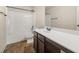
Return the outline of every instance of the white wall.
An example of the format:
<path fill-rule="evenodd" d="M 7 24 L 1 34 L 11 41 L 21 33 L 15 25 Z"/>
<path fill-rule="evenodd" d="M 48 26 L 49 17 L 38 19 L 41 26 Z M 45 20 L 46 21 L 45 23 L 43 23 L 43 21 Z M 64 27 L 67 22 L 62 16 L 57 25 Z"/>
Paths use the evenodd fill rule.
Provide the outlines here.
<path fill-rule="evenodd" d="M 6 41 L 5 36 L 6 38 L 5 33 L 6 35 L 5 30 L 5 22 L 6 20 L 4 14 L 0 13 L 0 52 L 3 52 L 5 48 L 6 44 Z M 1 7 L 0 5 L 0 12 L 6 13 L 5 12 L 6 8 L 5 10 L 6 7 Z"/>
<path fill-rule="evenodd" d="M 45 7 L 43 6 L 38 6 L 34 7 L 35 11 L 34 14 L 35 12 L 36 23 L 36 27 L 39 28 L 43 28 L 45 25 Z"/>
<path fill-rule="evenodd" d="M 68 29 L 74 29 L 72 30 L 76 29 L 76 7 L 74 6 L 57 6 L 59 7 L 55 6 L 57 7 L 51 7 L 45 11 L 53 17 L 57 17 L 57 19 L 55 20 L 51 20 L 51 26 L 56 27 Z"/>

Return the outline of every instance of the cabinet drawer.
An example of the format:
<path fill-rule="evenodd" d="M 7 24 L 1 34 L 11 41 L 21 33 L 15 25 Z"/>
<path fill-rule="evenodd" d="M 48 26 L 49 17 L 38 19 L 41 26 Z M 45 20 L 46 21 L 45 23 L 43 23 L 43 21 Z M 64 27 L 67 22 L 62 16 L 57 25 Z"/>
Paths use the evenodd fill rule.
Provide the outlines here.
<path fill-rule="evenodd" d="M 39 34 L 38 35 L 38 39 L 42 41 L 44 44 L 44 36 L 43 36 Z"/>

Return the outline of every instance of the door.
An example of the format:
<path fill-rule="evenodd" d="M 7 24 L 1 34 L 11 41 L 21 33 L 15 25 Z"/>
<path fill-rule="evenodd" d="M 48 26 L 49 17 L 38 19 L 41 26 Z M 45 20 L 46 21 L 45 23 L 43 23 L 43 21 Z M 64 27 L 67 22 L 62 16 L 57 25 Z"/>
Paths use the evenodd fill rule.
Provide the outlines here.
<path fill-rule="evenodd" d="M 38 42 L 37 50 L 38 48 L 37 52 L 40 53 L 44 53 L 44 43 L 40 41 L 42 40 L 38 39 L 37 42 L 38 40 L 37 44 Z"/>
<path fill-rule="evenodd" d="M 53 44 L 53 43 L 50 39 L 46 38 L 45 41 L 45 52 L 48 53 L 60 53 L 60 49 L 58 48 L 54 45 Z"/>
<path fill-rule="evenodd" d="M 76 21 L 77 25 L 76 23 L 76 28 L 79 32 L 79 7 L 77 7 L 77 23 Z"/>
<path fill-rule="evenodd" d="M 7 32 L 6 30 L 7 34 L 6 32 L 7 40 L 7 44 L 8 44 L 20 41 L 24 39 L 24 38 L 28 38 L 26 39 L 31 38 L 32 38 L 32 29 L 31 31 L 33 24 L 33 12 L 29 11 L 20 10 L 18 9 L 8 8 L 7 23 L 6 21 Z"/>

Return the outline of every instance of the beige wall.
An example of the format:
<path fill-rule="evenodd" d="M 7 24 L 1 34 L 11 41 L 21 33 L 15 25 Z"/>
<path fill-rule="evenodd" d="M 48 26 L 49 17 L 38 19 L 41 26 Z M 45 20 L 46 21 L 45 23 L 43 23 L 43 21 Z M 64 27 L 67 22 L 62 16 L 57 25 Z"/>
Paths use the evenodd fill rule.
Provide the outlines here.
<path fill-rule="evenodd" d="M 2 51 L 4 50 L 6 45 L 5 32 L 5 18 L 4 14 L 0 13 L 0 52 L 4 52 Z M 4 11 L 5 7 L 0 7 L 0 12 L 4 12 L 5 13 Z"/>
<path fill-rule="evenodd" d="M 35 12 L 36 23 L 36 27 L 41 28 L 43 28 L 45 25 L 45 7 L 43 6 L 38 6 L 34 7 L 35 11 L 34 14 Z"/>
<path fill-rule="evenodd" d="M 47 12 L 45 13 L 52 15 L 52 17 L 57 17 L 57 19 L 56 20 L 52 20 L 51 25 L 51 26 L 56 27 L 70 29 L 76 29 L 76 7 L 72 6 L 63 6 L 59 7 L 51 7 L 45 11 Z"/>

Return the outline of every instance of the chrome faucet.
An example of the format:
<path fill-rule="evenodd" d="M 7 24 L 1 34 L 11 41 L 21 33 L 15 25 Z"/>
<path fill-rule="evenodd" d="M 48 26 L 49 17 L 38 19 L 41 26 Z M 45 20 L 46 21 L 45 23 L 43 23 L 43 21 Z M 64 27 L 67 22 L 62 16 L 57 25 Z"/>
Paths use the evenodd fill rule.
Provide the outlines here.
<path fill-rule="evenodd" d="M 50 31 L 51 31 L 51 28 L 50 27 L 46 27 L 47 30 Z"/>

